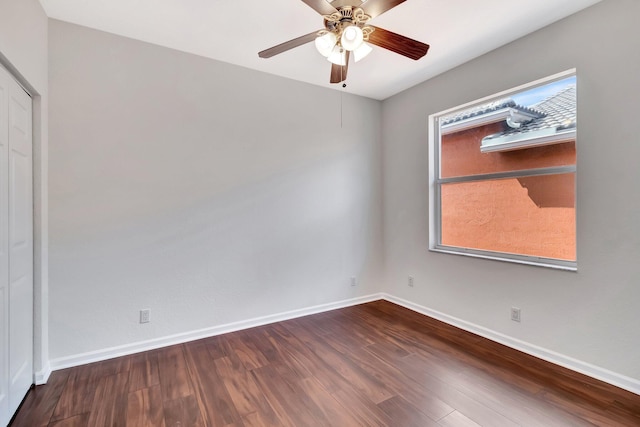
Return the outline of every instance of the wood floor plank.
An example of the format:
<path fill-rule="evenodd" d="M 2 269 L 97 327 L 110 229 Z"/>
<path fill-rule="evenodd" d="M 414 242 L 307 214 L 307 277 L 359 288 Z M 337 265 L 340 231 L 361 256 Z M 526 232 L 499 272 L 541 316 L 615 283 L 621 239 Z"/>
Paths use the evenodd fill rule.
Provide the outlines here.
<path fill-rule="evenodd" d="M 299 326 L 295 321 L 288 322 L 286 327 L 316 355 L 326 364 L 339 374 L 344 380 L 365 394 L 376 404 L 396 395 L 385 384 L 378 379 L 370 376 L 359 366 L 328 345 L 326 342 L 320 340 L 309 331 Z"/>
<path fill-rule="evenodd" d="M 349 322 L 347 317 L 334 314 L 333 316 L 322 321 L 316 320 L 313 316 L 309 316 L 297 319 L 298 324 L 307 329 L 312 330 L 318 335 L 328 337 L 340 337 L 346 343 L 351 345 L 355 348 L 370 345 L 376 342 L 371 336 L 370 332 L 360 330 L 357 325 Z"/>
<path fill-rule="evenodd" d="M 161 390 L 159 385 L 148 388 L 141 389 L 128 393 L 126 423 L 127 427 L 165 427 L 163 410 L 164 409 Z"/>
<path fill-rule="evenodd" d="M 132 358 L 136 356 L 124 356 L 122 357 L 114 358 L 103 361 L 97 362 L 91 364 L 95 376 L 100 378 L 103 377 L 117 374 L 127 372 L 130 370 Z"/>
<path fill-rule="evenodd" d="M 281 421 L 276 421 L 275 423 L 271 420 L 264 418 L 262 414 L 258 412 L 254 412 L 243 416 L 243 422 L 246 427 L 278 427 L 283 425 L 279 422 Z"/>
<path fill-rule="evenodd" d="M 248 339 L 255 349 L 255 350 L 259 352 L 263 358 L 261 363 L 269 363 L 273 361 L 279 361 L 281 356 L 280 352 L 278 350 L 269 339 L 268 332 L 271 326 L 267 325 L 265 326 L 257 327 L 247 331 L 247 334 L 244 335 L 245 339 Z"/>
<path fill-rule="evenodd" d="M 164 410 L 165 427 L 184 427 L 188 426 L 193 427 L 203 427 L 205 426 L 198 403 L 194 395 L 183 397 L 163 402 Z"/>
<path fill-rule="evenodd" d="M 47 427 L 88 427 L 89 415 L 87 412 L 86 414 L 82 414 L 61 420 L 50 423 Z"/>
<path fill-rule="evenodd" d="M 592 426 L 588 421 L 562 411 L 545 401 L 536 394 L 532 394 L 508 381 L 504 381 L 501 377 L 495 376 L 483 371 L 473 370 L 466 370 L 459 375 L 460 380 L 457 388 L 467 395 L 472 396 L 482 404 L 496 411 L 500 411 L 519 424 L 531 427 L 544 427 L 569 425 L 573 427 Z"/>
<path fill-rule="evenodd" d="M 223 381 L 216 370 L 214 361 L 211 356 L 206 346 L 200 343 L 187 343 L 185 346 L 186 362 L 188 367 L 190 377 L 193 384 L 194 394 L 205 425 L 222 426 L 233 425 L 242 426 L 243 422 L 226 389 Z"/>
<path fill-rule="evenodd" d="M 425 415 L 400 396 L 396 396 L 377 404 L 390 418 L 394 420 L 395 425 L 406 427 L 438 427 L 438 423 Z"/>
<path fill-rule="evenodd" d="M 328 369 L 325 362 L 285 327 L 281 324 L 273 325 L 271 333 L 272 338 L 286 353 L 290 354 L 291 358 L 298 362 L 295 366 L 287 365 L 292 369 L 299 373 L 300 371 L 296 369 L 299 366 L 304 366 L 303 371 L 297 376 L 302 377 L 315 376 L 329 392 L 333 392 L 342 388 L 347 384 L 344 378 L 334 369 Z M 304 375 L 305 370 L 310 375 Z"/>
<path fill-rule="evenodd" d="M 422 368 L 427 360 L 423 355 L 413 354 L 404 358 L 396 359 L 393 365 L 401 370 L 410 381 L 418 381 L 427 392 L 426 395 L 430 398 L 436 398 L 453 408 L 460 405 L 478 419 L 488 424 L 482 425 L 495 425 L 514 426 L 514 422 L 499 413 L 488 408 L 479 402 L 432 376 L 431 370 Z M 419 344 L 421 331 L 408 331 L 404 323 L 393 329 L 393 321 L 388 319 L 381 322 L 388 334 L 398 337 L 403 346 L 411 346 L 413 341 Z M 442 362 L 442 366 L 437 367 L 442 377 L 450 379 L 465 367 L 455 364 L 451 365 L 448 360 Z M 409 400 L 417 407 L 421 407 L 425 404 L 420 401 L 425 394 L 405 393 L 404 398 Z M 377 352 L 377 355 L 384 359 L 389 354 L 384 352 Z M 368 350 L 376 354 L 376 347 L 369 345 Z M 410 332 L 415 335 L 403 336 Z M 437 415 L 433 417 L 438 419 Z"/>
<path fill-rule="evenodd" d="M 243 331 L 232 334 L 228 334 L 223 337 L 228 343 L 231 349 L 240 360 L 244 366 L 246 370 L 252 370 L 267 365 L 268 361 L 262 353 L 251 340 L 252 336 L 256 334 L 254 333 Z"/>
<path fill-rule="evenodd" d="M 88 424 L 91 426 L 125 426 L 127 421 L 126 417 L 128 390 L 128 372 L 122 372 L 117 374 L 104 377 L 101 378 L 96 389 L 90 414 Z"/>
<path fill-rule="evenodd" d="M 249 426 L 371 426 L 375 427 L 434 426 L 546 427 L 565 426 L 640 426 L 640 396 L 535 358 L 388 302 L 377 301 L 277 323 L 138 354 L 53 372 L 47 385 L 30 390 L 11 427 L 158 426 L 170 427 Z"/>
<path fill-rule="evenodd" d="M 621 418 L 625 419 L 634 420 L 639 427 L 640 425 L 640 399 L 635 403 L 628 395 L 624 402 L 616 401 L 606 409 L 606 413 L 611 415 L 611 417 Z"/>
<path fill-rule="evenodd" d="M 271 366 L 267 365 L 256 369 L 251 372 L 262 392 L 284 425 L 299 426 L 312 426 L 331 425 L 310 397 L 303 394 L 300 388 L 296 386 L 295 382 L 288 381 L 283 377 Z"/>
<path fill-rule="evenodd" d="M 514 427 L 518 424 L 504 415 L 502 410 L 494 410 L 477 401 L 476 396 L 471 396 L 466 394 L 457 387 L 456 374 L 450 377 L 451 382 L 444 381 L 433 376 L 427 371 L 421 363 L 423 359 L 419 354 L 413 354 L 397 362 L 397 368 L 407 376 L 422 385 L 426 391 L 435 397 L 461 412 L 466 416 L 482 426 L 486 425 L 494 427 Z"/>
<path fill-rule="evenodd" d="M 192 340 L 192 344 L 197 345 L 201 344 L 206 346 L 209 352 L 212 359 L 216 359 L 222 357 L 227 357 L 228 355 L 226 351 L 224 335 L 218 335 L 199 340 L 193 341 Z"/>
<path fill-rule="evenodd" d="M 229 394 L 240 416 L 244 418 L 248 417 L 252 419 L 258 418 L 270 425 L 282 424 L 275 412 L 259 388 L 250 372 L 242 367 L 234 369 L 231 362 L 228 358 L 219 358 L 214 361 L 217 371 L 222 379 Z"/>
<path fill-rule="evenodd" d="M 358 421 L 356 425 L 361 426 L 380 427 L 395 426 L 394 421 L 381 409 L 374 403 L 357 393 L 342 389 L 335 392 L 333 395 L 345 411 L 349 411 L 352 416 Z"/>
<path fill-rule="evenodd" d="M 133 392 L 134 391 L 155 386 L 160 384 L 160 380 L 158 366 L 158 351 L 148 351 L 131 356 L 131 367 L 129 373 L 129 391 Z"/>
<path fill-rule="evenodd" d="M 411 349 L 412 351 L 411 353 L 404 347 L 399 346 L 393 342 L 389 340 L 385 340 L 383 341 L 379 341 L 369 345 L 363 348 L 370 349 L 375 349 L 375 353 L 384 360 L 389 360 L 391 361 L 396 359 L 405 357 L 413 353 L 415 349 Z"/>
<path fill-rule="evenodd" d="M 72 370 L 71 370 L 63 391 L 57 403 L 51 420 L 55 421 L 64 419 L 90 412 L 92 407 L 94 395 L 99 383 L 100 379 L 97 372 L 93 369 L 94 365 L 84 365 Z"/>
<path fill-rule="evenodd" d="M 546 390 L 540 395 L 543 399 L 553 405 L 566 410 L 568 408 L 575 414 L 581 418 L 595 425 L 619 425 L 623 426 L 630 422 L 627 415 L 613 413 L 601 410 L 599 407 L 594 407 L 590 402 L 579 399 L 574 399 L 574 397 L 566 394 L 562 391 L 556 390 Z"/>
<path fill-rule="evenodd" d="M 411 353 L 419 352 L 435 357 L 439 356 L 446 361 L 446 370 L 448 374 L 453 369 L 461 371 L 467 368 L 467 363 L 473 363 L 478 361 L 469 355 L 467 351 L 457 345 L 459 331 L 455 328 L 451 327 L 445 332 L 430 329 L 425 325 L 413 319 L 414 315 L 410 314 L 405 318 L 396 319 L 392 316 L 371 308 L 367 306 L 360 314 L 361 319 L 370 327 L 382 331 L 386 339 L 396 345 L 404 348 Z"/>
<path fill-rule="evenodd" d="M 67 369 L 58 371 L 52 373 L 46 386 L 37 386 L 29 392 L 24 401 L 19 412 L 13 421 L 12 427 L 40 427 L 47 426 L 59 401 L 65 387 L 71 371 Z"/>
<path fill-rule="evenodd" d="M 189 374 L 186 363 L 183 345 L 174 345 L 157 354 L 159 379 L 161 386 L 163 400 L 173 400 L 191 395 L 193 395 L 193 389 L 191 385 Z"/>
<path fill-rule="evenodd" d="M 443 427 L 482 427 L 459 412 L 455 411 L 438 421 L 438 424 Z"/>
<path fill-rule="evenodd" d="M 393 393 L 400 396 L 418 408 L 431 419 L 438 420 L 451 412 L 455 409 L 432 393 L 426 391 L 422 385 L 416 382 L 413 378 L 406 375 L 394 366 L 405 356 L 401 357 L 396 353 L 392 353 L 392 358 L 380 358 L 368 351 L 371 346 L 350 349 L 339 340 L 332 339 L 332 337 L 327 336 L 323 339 L 331 346 L 342 353 L 371 377 L 382 383 Z"/>
<path fill-rule="evenodd" d="M 283 365 L 297 378 L 308 378 L 313 375 L 310 368 L 313 362 L 306 358 L 311 353 L 301 353 L 297 351 L 305 346 L 300 342 L 296 342 L 298 346 L 292 345 L 293 341 L 288 341 L 279 334 L 274 327 L 270 327 L 262 331 L 268 343 L 275 351 L 269 353 L 269 363 L 278 369 Z M 280 333 L 287 330 L 281 328 Z M 284 371 L 279 373 L 284 376 Z"/>
<path fill-rule="evenodd" d="M 131 360 L 130 356 L 122 357 L 84 365 L 70 371 L 69 377 L 55 409 L 54 413 L 51 419 L 54 421 L 69 418 L 80 414 L 89 413 L 93 405 L 93 400 L 101 380 L 106 377 L 121 374 L 127 377 L 131 364 Z"/>
<path fill-rule="evenodd" d="M 299 382 L 301 390 L 305 395 L 310 397 L 322 413 L 324 419 L 328 420 L 330 425 L 343 426 L 354 426 L 358 425 L 357 419 L 352 416 L 350 411 L 345 411 L 338 401 L 323 388 L 315 377 L 301 379 Z"/>

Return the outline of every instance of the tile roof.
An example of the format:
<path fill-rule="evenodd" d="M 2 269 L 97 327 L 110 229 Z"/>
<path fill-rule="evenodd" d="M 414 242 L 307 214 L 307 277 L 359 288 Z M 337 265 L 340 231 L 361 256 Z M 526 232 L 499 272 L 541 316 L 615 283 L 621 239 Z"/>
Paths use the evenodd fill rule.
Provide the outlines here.
<path fill-rule="evenodd" d="M 518 104 L 510 97 L 504 98 L 447 116 L 442 119 L 441 126 L 450 127 L 459 123 L 503 110 L 510 110 L 514 113 L 524 113 L 520 118 L 520 126 L 516 128 L 509 127 L 502 132 L 485 137 L 483 141 L 489 141 L 506 137 L 526 137 L 527 134 L 547 129 L 559 132 L 575 128 L 577 123 L 576 104 L 576 84 L 571 84 L 556 93 L 537 103 L 530 106 L 523 106 Z M 523 122 L 522 117 L 529 118 Z"/>
<path fill-rule="evenodd" d="M 487 136 L 486 140 L 541 130 L 546 129 L 554 128 L 558 131 L 564 130 L 576 127 L 577 120 L 576 85 L 572 84 L 561 90 L 561 91 L 530 107 L 543 113 L 542 117 L 536 118 L 524 123 L 518 128 L 511 128 L 499 133 Z"/>
<path fill-rule="evenodd" d="M 545 113 L 535 108 L 531 107 L 523 106 L 516 104 L 512 98 L 503 98 L 496 101 L 465 110 L 451 116 L 445 117 L 442 120 L 441 125 L 444 126 L 475 117 L 509 108 L 537 117 L 543 117 Z"/>

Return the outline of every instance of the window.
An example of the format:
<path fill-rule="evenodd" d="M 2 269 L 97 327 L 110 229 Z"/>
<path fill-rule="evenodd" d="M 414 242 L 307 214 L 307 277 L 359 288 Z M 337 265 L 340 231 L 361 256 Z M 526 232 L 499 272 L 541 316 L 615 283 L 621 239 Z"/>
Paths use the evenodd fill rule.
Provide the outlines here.
<path fill-rule="evenodd" d="M 572 270 L 576 270 L 576 130 L 577 118 L 575 69 L 567 72 L 430 116 L 430 172 L 431 184 L 430 217 L 430 250 L 502 260 Z"/>

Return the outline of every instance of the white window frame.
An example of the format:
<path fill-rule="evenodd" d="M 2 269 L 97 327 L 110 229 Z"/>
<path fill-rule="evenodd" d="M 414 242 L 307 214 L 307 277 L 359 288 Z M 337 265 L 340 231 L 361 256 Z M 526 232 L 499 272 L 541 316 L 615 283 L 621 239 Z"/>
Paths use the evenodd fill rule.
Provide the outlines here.
<path fill-rule="evenodd" d="M 441 139 L 439 122 L 441 118 L 445 117 L 506 97 L 576 75 L 576 69 L 571 69 L 560 73 L 458 106 L 429 116 L 429 127 L 428 131 L 429 145 L 429 251 L 524 264 L 577 272 L 577 261 L 569 261 L 557 259 L 515 254 L 441 245 L 442 228 L 441 213 L 441 186 L 448 183 L 480 181 L 494 179 L 544 175 L 564 173 L 575 173 L 577 186 L 577 165 L 529 169 L 525 171 L 511 171 L 460 177 L 440 178 L 440 149 Z"/>

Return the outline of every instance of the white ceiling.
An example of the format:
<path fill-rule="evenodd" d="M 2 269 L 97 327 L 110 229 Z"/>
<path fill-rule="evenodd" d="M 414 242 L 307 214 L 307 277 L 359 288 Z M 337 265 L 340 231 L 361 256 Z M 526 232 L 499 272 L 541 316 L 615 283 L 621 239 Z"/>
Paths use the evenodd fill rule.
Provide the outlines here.
<path fill-rule="evenodd" d="M 39 0 L 49 17 L 160 45 L 312 84 L 341 89 L 341 85 L 329 84 L 330 63 L 316 51 L 312 42 L 268 59 L 259 58 L 257 52 L 324 27 L 322 17 L 300 0 Z M 356 64 L 350 63 L 346 92 L 381 100 L 600 1 L 600 0 L 408 0 L 371 21 L 372 24 L 429 44 L 431 48 L 425 57 L 415 61 L 378 47 L 366 58 Z"/>

